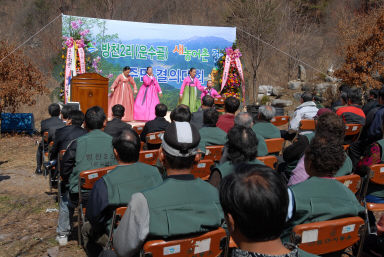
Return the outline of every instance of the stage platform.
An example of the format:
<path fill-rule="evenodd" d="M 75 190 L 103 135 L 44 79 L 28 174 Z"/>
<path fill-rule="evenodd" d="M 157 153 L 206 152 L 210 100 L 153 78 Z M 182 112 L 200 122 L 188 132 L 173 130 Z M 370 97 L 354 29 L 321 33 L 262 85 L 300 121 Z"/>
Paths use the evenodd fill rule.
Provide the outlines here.
<path fill-rule="evenodd" d="M 133 127 L 140 126 L 144 126 L 146 122 L 147 121 L 131 121 L 126 123 L 130 124 Z M 166 116 L 165 117 L 166 120 L 170 122 L 171 122 L 170 117 L 170 113 L 172 112 L 168 111 Z"/>

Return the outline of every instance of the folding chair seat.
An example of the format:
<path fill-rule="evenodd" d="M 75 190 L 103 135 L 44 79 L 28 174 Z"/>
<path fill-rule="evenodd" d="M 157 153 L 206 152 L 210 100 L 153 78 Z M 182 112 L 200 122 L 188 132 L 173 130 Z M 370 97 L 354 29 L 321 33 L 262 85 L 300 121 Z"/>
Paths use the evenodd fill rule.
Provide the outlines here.
<path fill-rule="evenodd" d="M 364 236 L 364 220 L 359 217 L 347 217 L 349 218 L 344 218 L 319 222 L 303 224 L 295 226 L 292 233 L 291 238 L 292 243 L 297 244 L 299 248 L 309 253 L 320 255 L 342 251 L 358 242 Z"/>
<path fill-rule="evenodd" d="M 210 146 L 206 146 L 206 155 L 204 157 L 205 160 L 210 159 L 208 160 L 219 161 L 221 159 L 224 146 L 222 145 L 212 145 Z"/>
<path fill-rule="evenodd" d="M 140 162 L 145 163 L 149 165 L 155 166 L 156 165 L 159 153 L 159 149 L 154 149 L 156 150 L 146 150 L 140 151 L 139 156 L 139 160 Z"/>
<path fill-rule="evenodd" d="M 160 138 L 164 135 L 164 131 L 160 131 L 158 132 L 148 133 L 146 136 L 146 140 L 147 144 L 160 144 L 162 143 L 162 139 Z"/>
<path fill-rule="evenodd" d="M 195 178 L 200 178 L 204 180 L 208 180 L 210 175 L 210 167 L 214 164 L 213 160 L 208 159 L 208 160 L 203 159 L 205 160 L 200 160 L 198 163 L 193 166 L 192 174 L 193 174 Z"/>
<path fill-rule="evenodd" d="M 143 130 L 144 126 L 145 125 L 137 125 L 139 126 L 134 126 L 133 129 L 135 130 L 138 135 L 140 135 Z"/>
<path fill-rule="evenodd" d="M 144 245 L 140 253 L 141 257 L 147 256 L 156 257 L 164 257 L 170 254 L 174 257 L 193 257 L 197 256 L 212 257 L 217 257 L 222 255 L 225 256 L 227 255 L 228 243 L 228 238 L 224 229 L 220 227 L 218 229 L 202 234 L 203 235 L 191 236 L 186 238 L 171 240 L 170 241 L 158 240 L 147 241 Z"/>
<path fill-rule="evenodd" d="M 290 118 L 289 116 L 276 116 L 272 118 L 270 122 L 274 125 L 277 126 L 281 126 L 287 124 L 289 122 Z"/>
<path fill-rule="evenodd" d="M 373 183 L 382 186 L 384 191 L 384 164 L 377 164 L 370 166 L 372 173 L 372 174 L 370 178 L 369 183 Z M 375 212 L 384 211 L 384 203 L 376 203 L 366 202 L 367 209 L 370 211 Z"/>
<path fill-rule="evenodd" d="M 267 146 L 268 153 L 271 154 L 278 154 L 282 151 L 284 142 L 284 139 L 282 138 L 274 138 L 272 139 L 265 139 L 265 142 Z"/>
<path fill-rule="evenodd" d="M 81 224 L 85 222 L 85 215 L 86 209 L 83 205 L 82 192 L 84 190 L 90 191 L 97 180 L 98 180 L 103 176 L 112 170 L 117 166 L 116 165 L 94 169 L 90 170 L 82 171 L 79 175 L 78 183 L 79 191 L 79 197 L 77 209 L 78 211 L 78 242 L 80 246 L 81 244 Z"/>
<path fill-rule="evenodd" d="M 342 183 L 348 188 L 355 194 L 360 190 L 361 186 L 361 178 L 360 176 L 355 174 L 351 174 L 351 175 L 336 177 L 334 179 Z"/>
<path fill-rule="evenodd" d="M 262 162 L 267 166 L 273 169 L 275 169 L 275 165 L 277 164 L 277 158 L 278 157 L 270 155 L 272 156 L 269 156 L 257 157 L 258 160 Z"/>

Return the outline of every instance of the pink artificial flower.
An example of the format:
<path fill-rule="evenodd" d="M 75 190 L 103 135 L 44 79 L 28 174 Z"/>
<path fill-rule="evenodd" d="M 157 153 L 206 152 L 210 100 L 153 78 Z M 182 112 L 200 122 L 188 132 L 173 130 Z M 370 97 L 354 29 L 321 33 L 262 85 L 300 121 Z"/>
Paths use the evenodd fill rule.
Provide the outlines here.
<path fill-rule="evenodd" d="M 76 40 L 76 45 L 77 43 L 78 48 L 84 48 L 85 44 L 84 45 L 84 40 L 82 39 L 78 40 Z"/>
<path fill-rule="evenodd" d="M 82 20 L 78 19 L 80 20 L 77 20 L 77 22 L 79 26 L 83 24 Z"/>
<path fill-rule="evenodd" d="M 113 74 L 111 73 L 107 76 L 109 79 L 113 77 Z"/>
<path fill-rule="evenodd" d="M 77 22 L 76 21 L 72 21 L 71 23 L 71 27 L 75 30 L 79 29 L 79 26 Z"/>
<path fill-rule="evenodd" d="M 73 46 L 74 41 L 72 37 L 67 37 L 67 39 L 65 43 L 67 46 L 68 48 L 69 46 L 69 48 Z"/>
<path fill-rule="evenodd" d="M 90 32 L 87 28 L 86 30 L 80 32 L 80 35 L 84 37 L 85 36 Z"/>

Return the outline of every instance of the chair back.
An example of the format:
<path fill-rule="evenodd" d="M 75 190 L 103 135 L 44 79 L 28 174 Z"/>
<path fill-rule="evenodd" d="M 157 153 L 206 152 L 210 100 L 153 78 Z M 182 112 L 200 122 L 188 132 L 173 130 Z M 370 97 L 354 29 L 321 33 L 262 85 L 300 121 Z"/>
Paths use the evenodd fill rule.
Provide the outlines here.
<path fill-rule="evenodd" d="M 206 153 L 207 153 L 204 158 L 205 160 L 210 159 L 208 160 L 218 161 L 220 160 L 222 156 L 222 152 L 224 147 L 223 145 L 212 145 L 210 146 L 206 146 Z"/>
<path fill-rule="evenodd" d="M 376 165 L 371 165 L 370 168 L 372 171 L 372 177 L 370 178 L 370 182 L 372 182 L 376 184 L 383 185 L 384 185 L 384 164 L 374 164 Z"/>
<path fill-rule="evenodd" d="M 153 149 L 155 150 L 150 150 L 140 151 L 139 156 L 139 160 L 140 162 L 145 163 L 149 165 L 155 166 L 156 165 L 159 154 L 159 149 Z"/>
<path fill-rule="evenodd" d="M 225 100 L 226 99 L 222 97 L 220 98 L 214 98 L 214 104 L 217 105 L 224 105 Z"/>
<path fill-rule="evenodd" d="M 205 160 L 200 160 L 198 163 L 193 166 L 193 169 L 191 173 L 193 174 L 195 178 L 200 178 L 204 180 L 206 180 L 209 178 L 210 174 L 210 168 L 214 163 L 214 161 L 209 159 L 203 159 Z"/>
<path fill-rule="evenodd" d="M 267 166 L 273 169 L 275 169 L 275 166 L 277 162 L 277 157 L 275 156 L 264 156 L 262 157 L 257 157 L 258 160 L 262 162 Z"/>
<path fill-rule="evenodd" d="M 144 126 L 145 125 L 137 125 L 139 126 L 134 126 L 133 129 L 135 130 L 138 135 L 140 135 L 143 130 Z"/>
<path fill-rule="evenodd" d="M 287 124 L 289 122 L 290 118 L 289 116 L 276 116 L 272 118 L 270 122 L 274 125 L 277 126 L 281 126 Z"/>
<path fill-rule="evenodd" d="M 282 138 L 274 138 L 272 139 L 265 139 L 265 144 L 266 142 L 268 152 L 269 154 L 274 153 L 280 153 L 281 150 L 282 152 L 284 141 L 284 139 Z"/>
<path fill-rule="evenodd" d="M 146 136 L 146 142 L 149 144 L 160 144 L 162 143 L 162 139 L 160 138 L 164 135 L 164 131 L 160 131 L 158 132 L 148 133 Z"/>
<path fill-rule="evenodd" d="M 317 255 L 331 253 L 343 250 L 353 245 L 360 240 L 361 229 L 364 223 L 363 219 L 359 217 L 349 217 L 340 219 L 317 222 L 298 225 L 293 228 L 292 236 L 291 238 L 293 243 L 297 244 L 299 248 L 309 253 L 315 254 Z"/>
<path fill-rule="evenodd" d="M 173 257 L 194 257 L 198 256 L 211 257 L 217 257 L 221 255 L 223 251 L 226 251 L 228 244 L 228 238 L 224 229 L 220 227 L 220 228 L 206 233 L 201 235 L 181 239 L 169 240 L 171 241 L 157 240 L 147 241 L 144 245 L 140 255 L 142 257 L 146 256 L 157 257 L 164 257 L 170 255 Z"/>
<path fill-rule="evenodd" d="M 351 174 L 351 175 L 336 177 L 334 179 L 342 183 L 348 188 L 355 194 L 358 192 L 361 186 L 361 180 L 360 176 L 355 174 Z"/>
<path fill-rule="evenodd" d="M 302 131 L 314 131 L 315 129 L 316 124 L 315 120 L 305 119 L 301 120 L 300 123 L 299 130 Z"/>
<path fill-rule="evenodd" d="M 43 137 L 42 137 L 44 142 L 47 143 L 48 143 L 49 136 L 48 131 L 46 131 L 43 133 Z"/>
<path fill-rule="evenodd" d="M 79 192 L 81 191 L 80 188 L 83 189 L 90 190 L 92 189 L 95 182 L 112 170 L 117 166 L 115 165 L 111 166 L 105 167 L 89 170 L 83 171 L 79 174 Z"/>

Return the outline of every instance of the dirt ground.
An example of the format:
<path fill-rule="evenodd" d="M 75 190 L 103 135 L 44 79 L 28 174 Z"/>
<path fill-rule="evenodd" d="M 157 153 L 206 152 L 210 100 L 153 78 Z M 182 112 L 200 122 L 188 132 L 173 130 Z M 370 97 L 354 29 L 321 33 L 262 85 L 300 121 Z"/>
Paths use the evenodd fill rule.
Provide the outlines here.
<path fill-rule="evenodd" d="M 64 247 L 59 247 L 55 239 L 58 212 L 46 212 L 47 209 L 59 209 L 55 199 L 56 195 L 49 192 L 48 179 L 43 176 L 39 176 L 34 174 L 36 166 L 35 157 L 37 147 L 36 142 L 40 137 L 23 136 L 18 135 L 14 136 L 0 137 L 0 257 L 33 256 L 52 256 L 68 257 L 72 256 L 81 257 L 86 255 L 83 249 L 77 246 L 77 242 L 70 238 L 69 244 Z"/>

